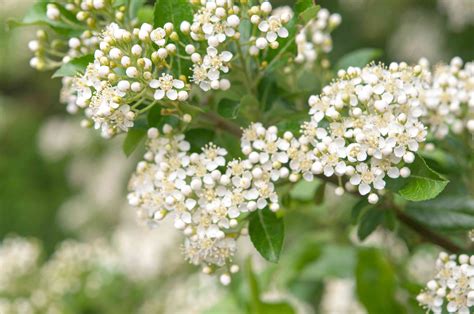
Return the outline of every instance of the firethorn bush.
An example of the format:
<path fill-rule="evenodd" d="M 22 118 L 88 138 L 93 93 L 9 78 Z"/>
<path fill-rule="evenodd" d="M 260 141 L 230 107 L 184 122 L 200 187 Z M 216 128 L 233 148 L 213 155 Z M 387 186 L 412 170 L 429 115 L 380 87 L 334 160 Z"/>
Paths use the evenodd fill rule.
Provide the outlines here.
<path fill-rule="evenodd" d="M 338 212 L 337 200 L 356 199 L 349 222 L 355 225 L 357 242 L 363 241 L 376 230 L 390 230 L 413 249 L 425 242 L 436 244 L 443 250 L 435 264 L 438 272 L 423 290 L 411 289 L 403 298 L 415 301 L 426 311 L 469 313 L 474 301 L 474 256 L 469 256 L 470 242 L 466 232 L 471 224 L 464 215 L 473 208 L 469 196 L 474 193 L 474 65 L 457 57 L 446 63 L 433 65 L 426 58 L 413 65 L 403 62 L 377 63 L 380 52 L 374 49 L 363 49 L 351 52 L 332 65 L 329 58 L 333 45 L 331 34 L 342 22 L 340 15 L 319 7 L 310 0 L 298 0 L 293 7 L 274 7 L 268 0 L 158 0 L 153 6 L 142 0 L 46 0 L 36 2 L 22 21 L 11 21 L 11 27 L 37 25 L 36 38 L 27 44 L 32 53 L 31 66 L 40 71 L 51 71 L 62 83 L 60 99 L 68 112 L 82 117 L 81 127 L 96 129 L 104 139 L 121 138 L 125 155 L 142 155 L 129 179 L 127 200 L 148 227 L 159 229 L 164 220 L 170 220 L 182 235 L 182 244 L 176 247 L 187 261 L 235 290 L 234 277 L 240 282 L 239 242 L 250 242 L 265 260 L 276 263 L 288 253 L 284 246 L 285 222 L 305 204 L 332 204 L 330 210 Z M 342 264 L 341 269 L 350 268 L 343 260 L 357 258 L 357 295 L 369 313 L 403 313 L 403 307 L 389 264 L 377 251 L 355 246 L 326 247 Z M 244 267 L 251 295 L 248 307 L 252 313 L 291 313 L 295 311 L 289 304 L 262 302 L 257 280 L 249 261 Z M 377 295 L 363 280 L 374 275 L 381 284 Z M 91 258 L 105 260 L 107 249 L 96 245 Z M 320 243 L 309 254 L 322 254 Z M 457 234 L 445 234 L 446 229 L 456 229 Z M 95 262 L 84 268 L 89 272 Z"/>

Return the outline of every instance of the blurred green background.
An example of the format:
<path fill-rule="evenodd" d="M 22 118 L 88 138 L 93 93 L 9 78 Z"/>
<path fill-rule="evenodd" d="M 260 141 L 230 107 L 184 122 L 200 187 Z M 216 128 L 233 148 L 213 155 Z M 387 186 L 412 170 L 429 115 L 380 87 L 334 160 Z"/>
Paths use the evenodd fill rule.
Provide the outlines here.
<path fill-rule="evenodd" d="M 39 73 L 29 68 L 30 53 L 27 48 L 28 41 L 33 39 L 35 30 L 31 28 L 9 31 L 4 26 L 0 30 L 0 239 L 12 234 L 38 238 L 50 254 L 58 243 L 67 238 L 88 239 L 112 234 L 129 210 L 129 220 L 133 222 L 133 211 L 126 206 L 126 181 L 136 161 L 121 156 L 120 140 L 105 143 L 91 131 L 80 129 L 78 118 L 68 115 L 58 100 L 60 81 L 50 79 L 50 73 Z M 320 0 L 318 4 L 342 15 L 342 24 L 333 34 L 334 49 L 329 57 L 334 61 L 356 48 L 379 48 L 384 51 L 383 60 L 416 62 L 420 57 L 427 57 L 431 62 L 448 61 L 456 55 L 468 61 L 474 60 L 474 0 Z M 344 264 L 355 253 L 346 246 L 322 247 L 319 243 L 344 237 L 349 233 L 349 205 L 331 209 L 331 202 L 324 207 L 306 206 L 305 202 L 313 187 L 302 186 L 294 190 L 295 199 L 301 198 L 301 213 L 288 219 L 289 231 L 293 224 L 315 232 L 302 235 L 298 232 L 288 235 L 285 256 L 293 252 L 304 260 L 325 250 L 342 263 L 338 269 L 352 266 Z M 305 280 L 287 280 L 297 268 L 296 261 L 281 261 L 280 270 L 293 263 L 280 273 L 286 283 L 291 282 L 291 291 L 316 307 L 321 306 L 322 286 Z M 30 0 L 1 0 L 0 22 L 3 26 L 8 18 L 20 18 L 31 4 Z M 304 277 L 316 280 L 331 272 L 333 260 L 328 259 L 312 270 L 307 268 Z M 281 5 L 291 4 L 291 1 L 272 1 Z"/>

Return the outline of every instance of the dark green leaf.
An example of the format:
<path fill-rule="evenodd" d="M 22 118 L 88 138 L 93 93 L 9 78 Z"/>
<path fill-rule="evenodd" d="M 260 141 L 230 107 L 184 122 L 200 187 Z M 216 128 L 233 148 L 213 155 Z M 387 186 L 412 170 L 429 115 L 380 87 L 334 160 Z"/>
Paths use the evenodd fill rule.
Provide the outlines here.
<path fill-rule="evenodd" d="M 324 202 L 326 187 L 326 182 L 322 182 L 317 188 L 314 194 L 314 202 L 316 205 L 320 205 Z"/>
<path fill-rule="evenodd" d="M 295 4 L 295 10 L 294 8 L 295 13 L 299 15 L 300 14 L 306 10 L 314 6 L 314 0 L 297 0 Z"/>
<path fill-rule="evenodd" d="M 427 208 L 415 208 L 416 204 L 415 204 L 407 209 L 407 214 L 414 218 L 422 223 L 434 228 L 449 230 L 458 230 L 456 231 L 474 229 L 474 215 L 452 210 L 443 210 Z"/>
<path fill-rule="evenodd" d="M 360 220 L 357 232 L 358 238 L 362 241 L 366 239 L 384 220 L 384 216 L 385 214 L 383 210 L 373 207 L 367 210 L 362 216 Z"/>
<path fill-rule="evenodd" d="M 302 22 L 304 26 L 305 25 L 317 17 L 317 14 L 320 8 L 319 6 L 313 5 L 306 9 L 302 12 L 299 14 L 299 18 Z"/>
<path fill-rule="evenodd" d="M 382 55 L 382 51 L 379 49 L 367 48 L 364 48 L 351 52 L 343 56 L 338 62 L 335 69 L 346 69 L 351 66 L 354 67 L 364 67 L 365 65 L 378 58 Z"/>
<path fill-rule="evenodd" d="M 366 208 L 370 206 L 367 200 L 367 198 L 361 198 L 354 206 L 352 209 L 351 214 L 351 220 L 352 224 L 357 224 L 362 213 Z"/>
<path fill-rule="evenodd" d="M 157 0 L 155 5 L 154 12 L 154 23 L 155 27 L 163 27 L 164 24 L 170 22 L 178 29 L 182 21 L 192 21 L 193 17 L 193 10 L 189 1 L 187 0 Z"/>
<path fill-rule="evenodd" d="M 406 179 L 399 178 L 395 180 L 389 180 L 387 186 L 391 190 L 396 192 L 401 196 L 407 200 L 417 202 L 432 199 L 439 195 L 444 189 L 449 182 L 439 174 L 430 168 L 421 155 L 417 154 L 416 157 L 415 162 L 410 165 L 411 175 Z"/>
<path fill-rule="evenodd" d="M 241 103 L 242 102 L 225 98 L 218 103 L 218 108 L 217 110 L 219 114 L 223 117 L 231 119 L 235 119 L 237 117 Z"/>
<path fill-rule="evenodd" d="M 356 289 L 359 300 L 365 307 L 369 314 L 401 314 L 406 312 L 395 299 L 397 284 L 395 274 L 392 267 L 379 250 L 375 249 L 361 249 L 358 254 L 358 259 L 356 269 Z"/>
<path fill-rule="evenodd" d="M 44 25 L 49 26 L 59 33 L 65 35 L 80 31 L 84 26 L 79 25 L 75 16 L 70 12 L 65 9 L 60 4 L 56 4 L 58 9 L 61 13 L 61 15 L 67 18 L 71 23 L 66 23 L 62 21 L 50 20 L 46 15 L 48 2 L 41 1 L 36 3 L 30 8 L 21 21 L 9 20 L 7 25 L 12 28 L 20 26 L 39 25 Z"/>
<path fill-rule="evenodd" d="M 52 77 L 54 78 L 63 77 L 73 77 L 79 74 L 83 74 L 90 63 L 94 62 L 94 56 L 91 54 L 87 55 L 85 55 L 71 60 L 67 63 L 64 64 L 54 73 Z"/>
<path fill-rule="evenodd" d="M 250 215 L 249 230 L 250 239 L 257 250 L 266 260 L 274 263 L 278 262 L 283 243 L 284 235 L 284 223 L 282 218 L 278 218 L 275 213 L 266 208 L 262 210 L 258 210 Z"/>
<path fill-rule="evenodd" d="M 145 129 L 139 128 L 131 128 L 126 135 L 126 136 L 125 140 L 123 144 L 123 150 L 127 157 L 131 155 L 137 148 L 142 140 L 144 139 L 147 132 Z"/>
<path fill-rule="evenodd" d="M 163 119 L 163 117 L 161 113 L 161 109 L 163 109 L 158 105 L 154 105 L 149 111 L 147 117 L 147 119 L 149 127 L 155 127 L 159 128 Z"/>
<path fill-rule="evenodd" d="M 207 144 L 211 142 L 214 139 L 215 133 L 213 130 L 201 128 L 195 128 L 197 129 L 192 129 L 186 132 L 185 135 L 186 139 L 191 145 L 191 152 L 201 152 L 202 148 Z"/>

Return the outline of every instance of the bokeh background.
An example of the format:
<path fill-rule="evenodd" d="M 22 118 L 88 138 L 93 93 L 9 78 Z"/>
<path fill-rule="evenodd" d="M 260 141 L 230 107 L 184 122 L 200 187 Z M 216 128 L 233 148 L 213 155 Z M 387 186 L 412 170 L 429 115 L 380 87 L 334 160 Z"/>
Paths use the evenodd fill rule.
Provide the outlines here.
<path fill-rule="evenodd" d="M 158 230 L 150 230 L 138 224 L 134 212 L 126 203 L 127 180 L 139 156 L 125 157 L 121 150 L 122 137 L 106 143 L 92 131 L 81 129 L 77 118 L 68 115 L 58 100 L 60 81 L 50 79 L 50 73 L 38 73 L 29 67 L 30 54 L 26 45 L 34 36 L 34 27 L 9 31 L 3 26 L 8 18 L 20 18 L 31 4 L 31 0 L 0 0 L 0 132 L 0 239 L 17 236 L 35 239 L 44 251 L 44 260 L 52 255 L 60 243 L 69 238 L 88 244 L 101 238 L 118 253 L 125 282 L 137 289 L 126 293 L 130 307 L 120 306 L 124 301 L 111 292 L 106 305 L 84 307 L 84 313 L 128 313 L 141 311 L 145 313 L 226 313 L 230 310 L 210 309 L 214 303 L 222 303 L 228 296 L 212 279 L 196 274 L 194 269 L 183 262 L 179 250 L 180 239 L 171 226 L 164 225 Z M 354 281 L 344 269 L 349 269 L 353 261 L 350 243 L 356 241 L 349 223 L 349 205 L 333 207 L 330 199 L 325 206 L 308 205 L 307 199 L 312 197 L 315 187 L 302 185 L 294 188 L 292 196 L 301 202 L 301 212 L 287 220 L 289 233 L 283 256 L 299 256 L 299 260 L 284 257 L 279 266 L 269 265 L 255 257 L 255 268 L 262 274 L 267 299 L 288 299 L 304 313 L 364 313 L 365 309 L 355 300 Z M 415 62 L 425 56 L 433 63 L 450 60 L 455 55 L 469 61 L 474 60 L 474 0 L 320 0 L 318 4 L 342 15 L 342 24 L 333 34 L 334 48 L 330 58 L 335 61 L 348 52 L 360 48 L 379 48 L 384 51 L 383 60 Z M 397 268 L 398 260 L 409 266 L 413 291 L 431 274 L 429 268 L 436 252 L 434 248 L 428 247 L 406 260 L 407 248 L 390 234 L 379 231 L 363 244 L 378 247 L 390 243 L 390 251 L 381 250 L 381 254 Z M 415 301 L 408 297 L 405 305 L 408 312 L 417 312 L 416 306 L 407 306 Z M 243 247 L 238 255 L 255 254 L 251 247 Z M 272 1 L 281 5 L 291 4 L 291 1 Z M 395 274 L 401 283 L 405 274 Z M 336 244 L 328 247 L 326 239 Z M 265 274 L 272 274 L 273 279 L 265 278 Z"/>

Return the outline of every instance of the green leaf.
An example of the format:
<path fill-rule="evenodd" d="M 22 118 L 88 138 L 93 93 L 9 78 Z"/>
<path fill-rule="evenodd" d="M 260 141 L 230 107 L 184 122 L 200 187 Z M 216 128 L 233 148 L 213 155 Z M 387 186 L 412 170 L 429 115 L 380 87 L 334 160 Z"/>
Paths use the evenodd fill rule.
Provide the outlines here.
<path fill-rule="evenodd" d="M 387 187 L 393 191 L 394 191 L 407 200 L 417 202 L 432 199 L 439 195 L 442 192 L 449 182 L 439 174 L 430 168 L 421 155 L 417 154 L 414 162 L 410 165 L 411 175 L 405 179 L 399 178 L 395 180 L 389 180 Z"/>
<path fill-rule="evenodd" d="M 68 35 L 79 31 L 85 27 L 80 25 L 74 15 L 62 6 L 56 3 L 58 9 L 61 13 L 61 15 L 67 18 L 71 23 L 69 24 L 62 21 L 51 20 L 46 16 L 48 2 L 41 1 L 32 5 L 25 15 L 22 21 L 17 21 L 12 19 L 8 21 L 8 26 L 11 28 L 22 26 L 40 25 L 44 25 L 49 26 L 57 32 L 61 34 Z"/>
<path fill-rule="evenodd" d="M 52 78 L 67 77 L 72 77 L 78 74 L 83 74 L 89 64 L 94 62 L 94 57 L 91 53 L 71 60 L 67 63 L 63 64 L 53 75 Z"/>
<path fill-rule="evenodd" d="M 361 198 L 353 207 L 351 213 L 351 223 L 353 224 L 357 224 L 362 213 L 367 207 L 372 206 L 368 203 L 367 198 Z"/>
<path fill-rule="evenodd" d="M 157 0 L 154 10 L 154 27 L 163 27 L 164 24 L 170 22 L 178 29 L 182 21 L 192 21 L 193 17 L 193 8 L 188 0 Z"/>
<path fill-rule="evenodd" d="M 153 22 L 154 16 L 154 12 L 153 7 L 149 6 L 144 6 L 140 8 L 139 8 L 136 14 L 136 18 L 137 18 L 139 23 L 141 24 L 146 23 L 152 24 Z"/>
<path fill-rule="evenodd" d="M 148 22 L 153 23 L 153 8 L 150 6 L 145 6 L 146 0 L 129 0 L 128 6 L 128 10 L 130 19 L 134 19 L 134 18 L 138 17 L 139 22 L 143 23 L 144 22 Z M 140 14 L 141 10 L 143 15 L 143 11 L 147 11 L 146 16 L 150 16 L 150 19 L 144 21 L 140 19 Z M 149 13 L 147 12 L 150 11 Z"/>
<path fill-rule="evenodd" d="M 314 262 L 306 266 L 302 272 L 300 277 L 306 280 L 320 280 L 330 278 L 348 278 L 353 277 L 356 260 L 356 252 L 354 247 L 343 245 L 326 245 L 322 250 L 318 259 Z"/>
<path fill-rule="evenodd" d="M 225 98 L 218 103 L 218 107 L 217 111 L 222 117 L 231 119 L 235 119 L 237 116 L 239 112 L 241 102 Z"/>
<path fill-rule="evenodd" d="M 335 69 L 346 69 L 351 66 L 354 67 L 363 67 L 372 61 L 382 56 L 382 52 L 380 49 L 368 48 L 364 48 L 351 52 L 343 56 L 338 62 Z"/>
<path fill-rule="evenodd" d="M 416 204 L 409 207 L 406 211 L 406 213 L 420 222 L 426 225 L 431 227 L 440 229 L 457 231 L 474 229 L 474 217 L 472 214 L 464 213 L 460 211 L 450 210 L 445 210 L 426 208 L 415 208 Z"/>
<path fill-rule="evenodd" d="M 125 140 L 123 144 L 123 150 L 127 157 L 129 157 L 137 148 L 142 140 L 144 139 L 147 132 L 146 129 L 138 128 L 131 128 L 126 135 L 126 136 Z"/>
<path fill-rule="evenodd" d="M 358 259 L 356 269 L 356 290 L 359 300 L 365 307 L 369 314 L 401 314 L 406 312 L 396 300 L 395 297 L 397 286 L 396 277 L 393 268 L 379 250 L 370 248 L 371 249 L 361 249 L 358 254 Z"/>
<path fill-rule="evenodd" d="M 371 207 L 363 214 L 360 220 L 357 232 L 358 238 L 362 241 L 366 239 L 384 220 L 385 213 L 383 210 L 373 207 Z"/>
<path fill-rule="evenodd" d="M 299 18 L 302 22 L 303 25 L 305 25 L 309 23 L 309 22 L 317 17 L 317 14 L 320 8 L 319 6 L 314 5 L 310 7 L 309 7 L 299 14 Z"/>
<path fill-rule="evenodd" d="M 278 218 L 275 213 L 266 208 L 262 210 L 258 210 L 250 215 L 249 232 L 250 238 L 254 246 L 261 255 L 267 260 L 274 263 L 278 262 L 284 239 L 284 223 L 282 218 Z"/>
<path fill-rule="evenodd" d="M 314 0 L 297 0 L 295 4 L 294 10 L 297 15 L 301 14 L 301 13 L 310 8 L 314 6 Z"/>
<path fill-rule="evenodd" d="M 191 152 L 201 152 L 202 149 L 206 144 L 210 143 L 214 139 L 215 133 L 213 130 L 201 128 L 195 128 L 197 129 L 192 129 L 186 132 L 185 135 L 186 140 L 191 144 Z"/>
<path fill-rule="evenodd" d="M 295 199 L 301 201 L 309 201 L 313 200 L 313 198 L 317 190 L 318 186 L 319 186 L 323 185 L 316 180 L 309 182 L 305 180 L 301 180 L 301 181 L 294 185 L 294 186 L 289 193 L 292 199 Z"/>
<path fill-rule="evenodd" d="M 161 106 L 157 105 L 154 105 L 149 111 L 147 116 L 148 126 L 151 127 L 155 127 L 159 128 L 161 125 L 162 120 L 163 122 L 163 117 L 161 113 Z"/>
<path fill-rule="evenodd" d="M 317 188 L 314 194 L 314 197 L 313 197 L 315 205 L 320 205 L 324 202 L 326 187 L 326 182 L 321 182 Z"/>

